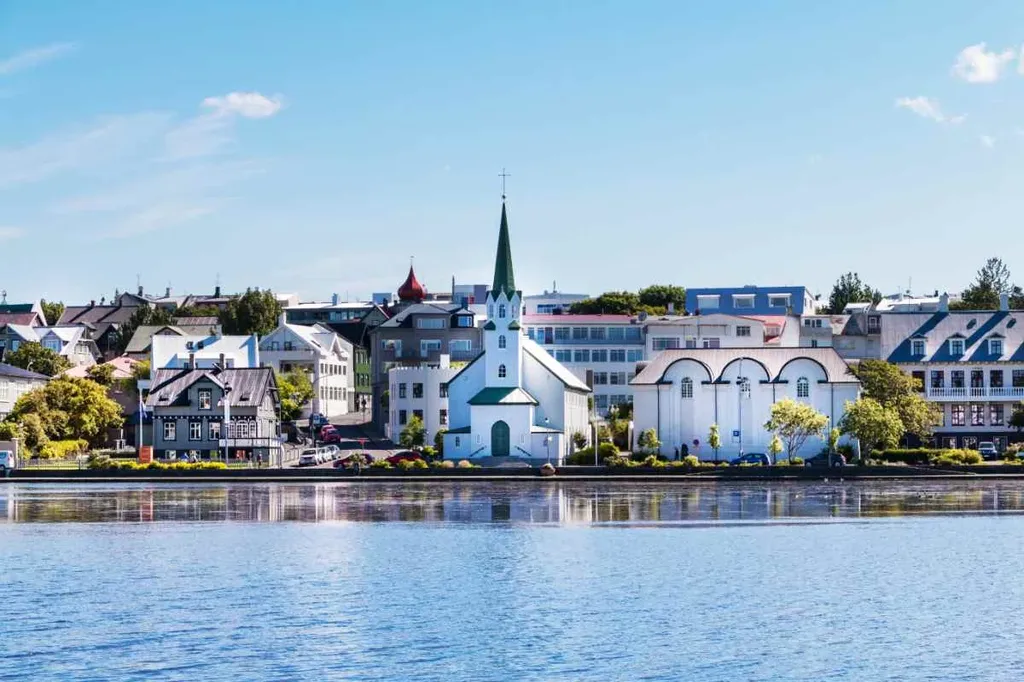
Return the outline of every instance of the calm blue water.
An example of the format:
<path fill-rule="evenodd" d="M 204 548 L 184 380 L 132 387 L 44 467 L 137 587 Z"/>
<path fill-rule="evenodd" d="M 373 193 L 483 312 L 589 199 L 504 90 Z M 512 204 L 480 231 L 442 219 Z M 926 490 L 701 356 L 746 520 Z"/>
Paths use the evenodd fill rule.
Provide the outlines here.
<path fill-rule="evenodd" d="M 373 485 L 106 486 L 0 485 L 0 680 L 261 680 L 266 679 L 527 680 L 1015 680 L 1024 675 L 1020 620 L 1024 615 L 1024 483 L 996 482 L 977 484 L 814 484 L 701 486 L 616 484 L 395 486 Z"/>

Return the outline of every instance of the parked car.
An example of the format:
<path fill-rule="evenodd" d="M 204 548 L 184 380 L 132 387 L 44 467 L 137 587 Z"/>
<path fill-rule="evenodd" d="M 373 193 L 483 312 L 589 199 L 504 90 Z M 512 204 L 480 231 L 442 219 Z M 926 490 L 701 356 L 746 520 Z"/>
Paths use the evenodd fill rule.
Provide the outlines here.
<path fill-rule="evenodd" d="M 423 456 L 419 453 L 412 451 L 401 451 L 387 458 L 385 460 L 393 466 L 397 466 L 401 461 L 409 461 L 424 460 Z"/>
<path fill-rule="evenodd" d="M 302 452 L 298 461 L 298 466 L 315 466 L 321 462 L 318 450 L 314 449 L 308 449 Z"/>
<path fill-rule="evenodd" d="M 840 453 L 830 453 L 824 452 L 804 460 L 804 465 L 808 467 L 820 466 L 841 467 L 846 465 L 845 457 Z"/>
<path fill-rule="evenodd" d="M 323 449 L 326 453 L 329 460 L 334 460 L 338 459 L 341 455 L 341 451 L 338 446 L 333 444 L 330 444 L 323 447 Z"/>
<path fill-rule="evenodd" d="M 340 443 L 341 441 L 341 435 L 333 425 L 323 426 L 320 432 L 319 441 L 325 444 Z"/>
<path fill-rule="evenodd" d="M 995 460 L 1000 458 L 1000 453 L 994 442 L 986 441 L 978 443 L 978 451 L 984 460 Z"/>
<path fill-rule="evenodd" d="M 329 425 L 329 421 L 323 414 L 319 413 L 313 413 L 310 418 L 313 428 L 320 428 L 326 425 Z"/>
<path fill-rule="evenodd" d="M 0 450 L 0 472 L 5 472 L 9 469 L 14 469 L 16 465 L 14 452 L 9 450 Z"/>
<path fill-rule="evenodd" d="M 767 455 L 763 453 L 748 453 L 732 460 L 731 459 L 730 466 L 751 465 L 769 466 L 771 463 Z"/>
<path fill-rule="evenodd" d="M 372 456 L 367 453 L 352 453 L 345 457 L 341 458 L 334 462 L 334 468 L 347 468 L 360 463 L 364 466 L 371 464 L 373 460 Z"/>

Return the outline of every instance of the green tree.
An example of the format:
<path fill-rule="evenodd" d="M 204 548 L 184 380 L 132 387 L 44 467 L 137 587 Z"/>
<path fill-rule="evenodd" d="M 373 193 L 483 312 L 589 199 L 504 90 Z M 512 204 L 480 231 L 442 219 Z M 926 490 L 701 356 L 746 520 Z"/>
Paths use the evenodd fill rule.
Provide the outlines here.
<path fill-rule="evenodd" d="M 65 310 L 65 306 L 63 302 L 47 302 L 45 299 L 41 301 L 41 305 L 44 315 L 46 324 L 52 326 L 57 325 Z"/>
<path fill-rule="evenodd" d="M 774 434 L 768 446 L 768 453 L 771 463 L 777 463 L 779 454 L 784 451 L 784 445 L 779 435 Z"/>
<path fill-rule="evenodd" d="M 880 301 L 882 297 L 881 292 L 872 288 L 861 281 L 858 274 L 854 272 L 848 272 L 840 277 L 835 284 L 830 295 L 827 313 L 837 315 L 842 314 L 849 303 L 876 302 Z"/>
<path fill-rule="evenodd" d="M 173 324 L 173 317 L 165 309 L 151 306 L 139 306 L 125 323 L 121 325 L 112 337 L 112 346 L 117 354 L 123 354 L 128 347 L 129 343 L 139 327 L 169 325 Z"/>
<path fill-rule="evenodd" d="M 896 410 L 884 406 L 875 399 L 868 397 L 862 397 L 854 402 L 846 401 L 845 412 L 839 426 L 841 433 L 852 435 L 861 442 L 861 461 L 864 462 L 872 450 L 895 447 L 904 433 L 904 427 Z"/>
<path fill-rule="evenodd" d="M 448 430 L 443 428 L 438 430 L 434 437 L 434 446 L 436 453 L 439 458 L 443 458 L 444 450 L 444 436 Z"/>
<path fill-rule="evenodd" d="M 173 314 L 175 318 L 198 317 L 210 317 L 219 318 L 221 313 L 220 308 L 214 305 L 185 306 L 176 309 Z"/>
<path fill-rule="evenodd" d="M 422 447 L 425 442 L 425 428 L 422 419 L 414 415 L 407 423 L 400 435 L 399 442 L 402 448 L 415 449 Z"/>
<path fill-rule="evenodd" d="M 587 443 L 587 438 L 585 434 L 579 431 L 575 431 L 572 435 L 571 439 L 574 446 L 575 450 L 580 450 L 586 447 Z"/>
<path fill-rule="evenodd" d="M 231 300 L 219 318 L 225 334 L 234 335 L 250 335 L 265 336 L 278 327 L 282 307 L 271 290 L 262 290 L 258 289 L 249 289 L 241 296 Z"/>
<path fill-rule="evenodd" d="M 828 424 L 828 418 L 816 410 L 809 404 L 787 398 L 777 402 L 771 407 L 769 420 L 765 423 L 764 428 L 780 438 L 784 442 L 788 460 L 792 460 L 797 454 L 809 437 L 821 435 Z"/>
<path fill-rule="evenodd" d="M 5 356 L 6 363 L 19 368 L 53 377 L 71 368 L 71 364 L 66 358 L 36 342 L 27 342 L 19 345 L 19 347 Z"/>
<path fill-rule="evenodd" d="M 827 442 L 829 453 L 835 453 L 837 450 L 839 440 L 841 436 L 841 430 L 835 427 L 830 430 Z"/>
<path fill-rule="evenodd" d="M 89 367 L 86 371 L 87 378 L 103 386 L 108 387 L 112 385 L 114 377 L 114 367 L 109 364 L 97 364 Z"/>
<path fill-rule="evenodd" d="M 23 443 L 25 447 L 34 452 L 38 452 L 40 448 L 46 445 L 50 440 L 47 435 L 41 418 L 36 414 L 26 414 L 22 419 L 11 423 L 17 424 L 18 429 L 23 438 Z"/>
<path fill-rule="evenodd" d="M 0 441 L 11 441 L 15 439 L 23 440 L 22 433 L 20 425 L 13 421 L 2 421 L 0 424 Z"/>
<path fill-rule="evenodd" d="M 708 440 L 708 445 L 715 451 L 715 461 L 718 461 L 718 455 L 721 444 L 721 439 L 718 425 L 715 423 L 710 426 Z"/>
<path fill-rule="evenodd" d="M 26 431 L 32 427 L 33 417 L 39 420 L 47 438 L 51 440 L 84 440 L 93 445 L 102 444 L 106 431 L 120 426 L 122 422 L 121 409 L 117 402 L 108 397 L 106 389 L 92 380 L 63 376 L 54 379 L 43 386 L 21 396 L 15 404 L 8 418 L 21 424 Z"/>
<path fill-rule="evenodd" d="M 133 378 L 137 381 L 150 379 L 149 378 L 151 370 L 151 365 L 149 360 L 142 360 L 133 365 L 131 370 Z"/>
<path fill-rule="evenodd" d="M 641 450 L 645 454 L 658 454 L 662 444 L 658 437 L 656 430 L 652 428 L 642 431 L 638 440 L 638 444 Z"/>
<path fill-rule="evenodd" d="M 941 418 L 940 407 L 927 401 L 921 394 L 922 387 L 920 381 L 905 373 L 898 367 L 886 361 L 870 359 L 861 361 L 852 370 L 855 376 L 861 381 L 864 397 L 871 398 L 883 406 L 895 410 L 902 423 L 904 432 L 922 438 L 929 436 Z"/>
<path fill-rule="evenodd" d="M 1000 301 L 1000 294 L 1009 294 L 1014 293 L 1014 288 L 1011 283 L 1009 269 L 999 257 L 988 258 L 985 264 L 977 273 L 975 281 L 961 293 L 961 299 L 950 306 L 952 309 L 969 310 L 993 310 L 998 309 Z"/>
<path fill-rule="evenodd" d="M 677 313 L 682 314 L 685 310 L 685 288 L 675 285 L 652 285 L 638 291 L 639 304 L 649 309 L 656 309 L 662 311 L 668 310 L 669 303 L 673 305 Z"/>
<path fill-rule="evenodd" d="M 302 410 L 313 398 L 315 394 L 315 390 L 307 372 L 297 368 L 284 373 L 275 375 L 281 402 L 281 413 L 283 421 L 294 421 L 300 417 Z"/>
<path fill-rule="evenodd" d="M 622 291 L 604 292 L 596 298 L 590 298 L 572 303 L 569 308 L 569 312 L 573 314 L 613 314 L 628 315 L 635 314 L 644 310 L 640 303 L 639 296 L 632 292 Z"/>
<path fill-rule="evenodd" d="M 1017 403 L 1014 407 L 1008 422 L 1008 425 L 1016 429 L 1019 434 L 1024 428 L 1024 403 Z"/>

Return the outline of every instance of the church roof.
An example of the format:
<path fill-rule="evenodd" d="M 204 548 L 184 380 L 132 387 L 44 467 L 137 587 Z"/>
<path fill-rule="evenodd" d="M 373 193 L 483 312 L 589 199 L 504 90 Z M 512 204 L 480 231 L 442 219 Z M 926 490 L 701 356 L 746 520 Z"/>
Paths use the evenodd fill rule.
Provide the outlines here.
<path fill-rule="evenodd" d="M 490 387 L 483 389 L 467 402 L 471 405 L 513 405 L 522 404 L 539 405 L 538 401 L 524 389 L 517 387 Z"/>
<path fill-rule="evenodd" d="M 564 384 L 567 388 L 584 392 L 591 392 L 590 387 L 555 359 L 536 342 L 524 337 L 521 341 L 523 350 L 536 360 Z"/>
<path fill-rule="evenodd" d="M 500 292 L 504 292 L 508 298 L 512 298 L 516 291 L 506 209 L 503 201 L 498 244 L 495 263 L 494 276 L 491 291 L 496 298 Z"/>

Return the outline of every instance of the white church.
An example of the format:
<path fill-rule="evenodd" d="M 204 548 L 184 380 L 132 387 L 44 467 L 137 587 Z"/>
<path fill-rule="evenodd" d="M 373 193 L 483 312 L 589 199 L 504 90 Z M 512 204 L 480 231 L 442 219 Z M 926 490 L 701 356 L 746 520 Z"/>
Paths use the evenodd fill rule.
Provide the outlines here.
<path fill-rule="evenodd" d="M 578 432 L 588 437 L 590 388 L 537 344 L 525 336 L 521 327 L 522 294 L 515 286 L 506 209 L 503 201 L 493 283 L 486 300 L 487 320 L 484 326 L 484 351 L 448 382 L 449 429 L 444 438 L 444 459 L 515 458 L 536 463 L 547 461 L 558 464 L 570 453 L 572 436 Z"/>

